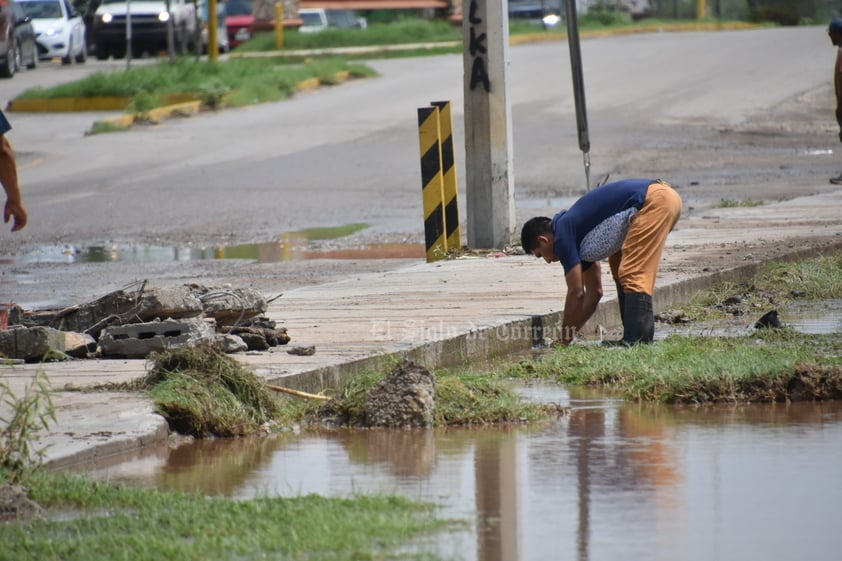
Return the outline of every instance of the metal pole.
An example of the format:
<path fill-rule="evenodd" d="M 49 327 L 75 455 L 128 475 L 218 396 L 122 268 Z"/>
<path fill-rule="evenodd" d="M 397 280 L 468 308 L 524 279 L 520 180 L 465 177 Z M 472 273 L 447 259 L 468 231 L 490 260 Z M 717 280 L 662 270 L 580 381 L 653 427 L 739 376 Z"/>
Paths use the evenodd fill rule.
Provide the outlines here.
<path fill-rule="evenodd" d="M 129 70 L 131 66 L 132 40 L 131 10 L 131 0 L 127 0 L 126 7 L 126 69 Z"/>
<path fill-rule="evenodd" d="M 219 57 L 219 48 L 217 35 L 218 33 L 218 5 L 217 0 L 209 0 L 208 5 L 208 48 L 207 46 L 209 62 L 217 62 Z M 196 50 L 200 52 L 201 48 Z"/>
<path fill-rule="evenodd" d="M 167 47 L 169 62 L 174 63 L 176 59 L 174 34 L 173 21 L 173 13 L 171 9 L 171 4 L 170 0 L 166 0 L 165 5 L 169 17 L 166 22 L 167 38 Z"/>
<path fill-rule="evenodd" d="M 590 164 L 589 151 L 590 147 L 588 129 L 580 46 L 575 0 L 566 0 L 566 14 L 570 57 L 577 122 L 578 137 L 580 149 L 583 153 L 583 158 L 586 181 L 586 190 L 590 190 Z"/>

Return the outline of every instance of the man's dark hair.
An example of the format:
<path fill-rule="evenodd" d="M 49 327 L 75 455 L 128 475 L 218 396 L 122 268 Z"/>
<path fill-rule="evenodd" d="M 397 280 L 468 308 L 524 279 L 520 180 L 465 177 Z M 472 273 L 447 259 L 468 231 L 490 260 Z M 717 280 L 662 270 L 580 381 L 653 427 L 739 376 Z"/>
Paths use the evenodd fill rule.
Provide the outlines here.
<path fill-rule="evenodd" d="M 527 221 L 522 228 L 521 235 L 522 246 L 525 252 L 531 255 L 537 246 L 537 240 L 538 236 L 546 234 L 552 234 L 552 224 L 550 218 L 541 216 L 532 218 Z"/>

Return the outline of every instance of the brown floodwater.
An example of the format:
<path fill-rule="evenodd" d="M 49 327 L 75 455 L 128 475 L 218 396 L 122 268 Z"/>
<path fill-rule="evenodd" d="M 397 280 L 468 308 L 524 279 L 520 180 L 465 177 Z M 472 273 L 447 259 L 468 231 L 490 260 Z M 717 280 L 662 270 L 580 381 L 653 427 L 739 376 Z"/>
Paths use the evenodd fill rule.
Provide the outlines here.
<path fill-rule="evenodd" d="M 573 559 L 580 561 L 657 560 L 707 561 L 716 560 L 813 561 L 842 559 L 842 402 L 690 407 L 677 407 L 630 403 L 601 394 L 573 393 L 560 386 L 540 385 L 521 389 L 528 397 L 569 406 L 569 415 L 542 425 L 484 429 L 402 430 L 343 430 L 313 434 L 286 433 L 256 438 L 192 442 L 173 448 L 164 446 L 85 468 L 92 476 L 151 487 L 246 499 L 257 496 L 294 496 L 311 493 L 343 497 L 356 493 L 394 493 L 439 504 L 442 516 L 466 520 L 469 524 L 407 546 L 454 559 L 485 561 L 527 561 Z"/>

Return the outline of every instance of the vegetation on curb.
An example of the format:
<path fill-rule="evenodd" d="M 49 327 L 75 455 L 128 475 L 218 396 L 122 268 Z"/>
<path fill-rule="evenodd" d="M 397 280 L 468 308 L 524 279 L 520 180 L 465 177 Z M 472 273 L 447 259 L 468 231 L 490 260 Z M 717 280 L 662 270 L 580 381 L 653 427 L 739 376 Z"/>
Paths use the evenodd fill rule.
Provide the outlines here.
<path fill-rule="evenodd" d="M 482 373 L 470 371 L 443 370 L 436 370 L 434 426 L 469 426 L 535 422 L 563 412 L 559 405 L 526 401 L 513 390 L 509 381 Z M 342 387 L 335 399 L 325 403 L 302 402 L 286 399 L 282 406 L 282 423 L 286 425 L 297 423 L 319 425 L 322 418 L 338 419 L 347 426 L 365 426 L 365 404 L 367 392 L 385 376 L 385 372 L 370 371 L 355 375 Z"/>
<path fill-rule="evenodd" d="M 750 207 L 763 206 L 763 200 L 756 200 L 749 198 L 740 200 L 726 199 L 721 199 L 719 205 L 718 203 L 718 208 L 729 208 Z"/>
<path fill-rule="evenodd" d="M 278 402 L 257 376 L 251 371 L 213 346 L 207 345 L 194 348 L 175 349 L 156 354 L 151 357 L 153 365 L 149 373 L 140 383 L 140 387 L 148 390 L 155 402 L 157 411 L 166 418 L 170 427 L 179 433 L 198 437 L 219 436 L 238 436 L 255 433 L 264 425 L 273 421 L 279 414 Z"/>
<path fill-rule="evenodd" d="M 168 94 L 190 94 L 210 107 L 241 106 L 289 98 L 301 84 L 308 80 L 315 80 L 321 84 L 335 84 L 339 74 L 355 77 L 366 77 L 376 75 L 370 68 L 335 57 L 312 60 L 299 65 L 285 64 L 275 59 L 235 59 L 216 64 L 204 63 L 185 57 L 173 64 L 163 61 L 155 65 L 134 67 L 125 71 L 98 72 L 80 80 L 48 88 L 32 88 L 22 93 L 17 99 L 51 99 L 67 97 L 87 98 L 104 96 L 132 97 L 131 111 L 147 111 L 164 103 L 163 98 Z"/>
<path fill-rule="evenodd" d="M 842 298 L 842 252 L 839 252 L 793 262 L 775 261 L 763 265 L 751 282 L 743 283 L 724 282 L 713 286 L 710 290 L 697 294 L 682 308 L 692 321 L 719 318 L 756 312 L 764 312 L 772 308 L 785 305 L 794 298 L 813 300 Z"/>
<path fill-rule="evenodd" d="M 39 517 L 0 524 L 1 558 L 10 560 L 49 559 L 100 561 L 128 558 L 138 561 L 179 560 L 281 559 L 337 560 L 344 559 L 398 559 L 396 551 L 412 539 L 451 527 L 455 521 L 437 518 L 434 506 L 394 496 L 353 496 L 346 498 L 328 498 L 312 495 L 293 498 L 260 498 L 244 501 L 124 487 L 70 475 L 58 475 L 42 471 L 33 476 L 30 487 L 30 497 L 48 511 L 61 512 L 60 518 Z M 430 559 L 429 555 L 400 553 L 399 557 L 409 559 Z"/>
<path fill-rule="evenodd" d="M 842 399 L 842 334 L 822 336 L 798 333 L 787 329 L 768 329 L 743 337 L 672 336 L 653 345 L 639 345 L 629 348 L 605 348 L 598 345 L 575 345 L 552 353 L 538 360 L 521 362 L 506 369 L 504 375 L 524 380 L 549 380 L 567 384 L 602 387 L 620 392 L 625 398 L 666 403 L 759 402 Z"/>
<path fill-rule="evenodd" d="M 285 31 L 282 51 L 289 51 L 420 44 L 430 44 L 456 42 L 460 44 L 450 47 L 438 47 L 446 52 L 461 52 L 463 37 L 462 27 L 443 20 L 428 20 L 417 18 L 404 18 L 388 23 L 371 23 L 366 30 L 350 29 L 328 29 L 319 33 L 300 33 L 296 31 Z M 579 16 L 579 32 L 621 31 L 625 32 L 659 30 L 697 29 L 701 25 L 738 25 L 742 22 L 728 22 L 711 19 L 699 20 L 673 20 L 647 19 L 635 23 L 627 14 L 619 12 L 606 13 L 594 12 Z M 535 21 L 509 19 L 509 35 L 517 42 L 517 38 L 534 40 L 559 39 L 566 37 L 567 28 L 563 23 L 553 26 L 545 26 Z M 260 33 L 234 50 L 236 54 L 276 51 L 276 40 L 273 32 Z M 430 53 L 425 48 L 410 52 L 424 55 Z M 380 57 L 384 50 L 376 55 Z"/>
<path fill-rule="evenodd" d="M 461 41 L 462 35 L 461 28 L 447 21 L 441 20 L 426 20 L 418 18 L 408 18 L 388 23 L 371 23 L 366 30 L 329 28 L 318 33 L 300 33 L 296 31 L 284 31 L 283 50 L 304 50 L 383 45 L 395 45 L 419 43 L 433 43 L 451 41 Z M 274 32 L 258 33 L 254 38 L 235 48 L 235 53 L 274 51 L 276 47 Z"/>
<path fill-rule="evenodd" d="M 330 402 L 320 402 L 271 394 L 256 375 L 236 361 L 212 346 L 203 346 L 198 348 L 170 350 L 152 356 L 153 367 L 145 379 L 127 389 L 149 391 L 159 413 L 166 418 L 171 428 L 179 433 L 198 437 L 247 435 L 270 428 L 315 422 L 329 413 L 330 417 L 345 419 L 348 426 L 365 425 L 365 403 L 367 391 L 386 375 L 386 371 L 370 371 L 353 376 Z M 436 373 L 436 409 L 434 424 L 438 426 L 502 424 L 536 421 L 559 411 L 558 405 L 527 402 L 517 395 L 506 381 L 473 372 L 452 372 L 443 370 Z"/>
<path fill-rule="evenodd" d="M 38 370 L 31 383 L 27 385 L 22 396 L 15 395 L 7 384 L 0 379 L 0 402 L 8 412 L 0 416 L 0 479 L 0 483 L 17 484 L 25 484 L 34 471 L 41 466 L 43 459 L 43 449 L 34 449 L 38 439 L 36 432 L 42 429 L 48 429 L 51 423 L 56 421 L 49 385 L 49 380 L 44 370 Z"/>

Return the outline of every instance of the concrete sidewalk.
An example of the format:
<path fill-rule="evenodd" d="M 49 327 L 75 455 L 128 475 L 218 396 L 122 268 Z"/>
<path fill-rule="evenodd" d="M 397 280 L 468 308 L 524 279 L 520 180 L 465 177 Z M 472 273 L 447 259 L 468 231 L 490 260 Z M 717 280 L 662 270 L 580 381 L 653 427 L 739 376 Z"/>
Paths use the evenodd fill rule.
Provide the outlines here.
<path fill-rule="evenodd" d="M 409 357 L 431 368 L 481 360 L 529 349 L 539 326 L 550 339 L 560 322 L 565 289 L 561 267 L 527 256 L 501 256 L 493 255 L 419 264 L 393 271 L 355 276 L 346 280 L 287 291 L 271 304 L 267 316 L 288 329 L 292 343 L 266 352 L 233 355 L 269 383 L 311 391 L 334 388 L 357 371 L 380 367 L 398 357 Z M 842 191 L 748 208 L 715 209 L 700 216 L 683 217 L 668 240 L 655 297 L 656 310 L 678 305 L 716 280 L 746 278 L 764 261 L 842 247 Z M 146 362 L 142 360 L 103 360 L 0 366 L 1 377 L 19 396 L 40 367 L 50 375 L 58 421 L 43 438 L 47 463 L 58 468 L 132 450 L 168 438 L 167 423 L 154 412 L 152 403 L 139 394 L 66 392 L 63 387 L 126 382 L 146 374 Z M 603 267 L 605 297 L 585 330 L 589 333 L 619 325 L 615 291 L 607 266 Z M 311 345 L 317 349 L 312 357 L 287 354 L 288 347 Z"/>

